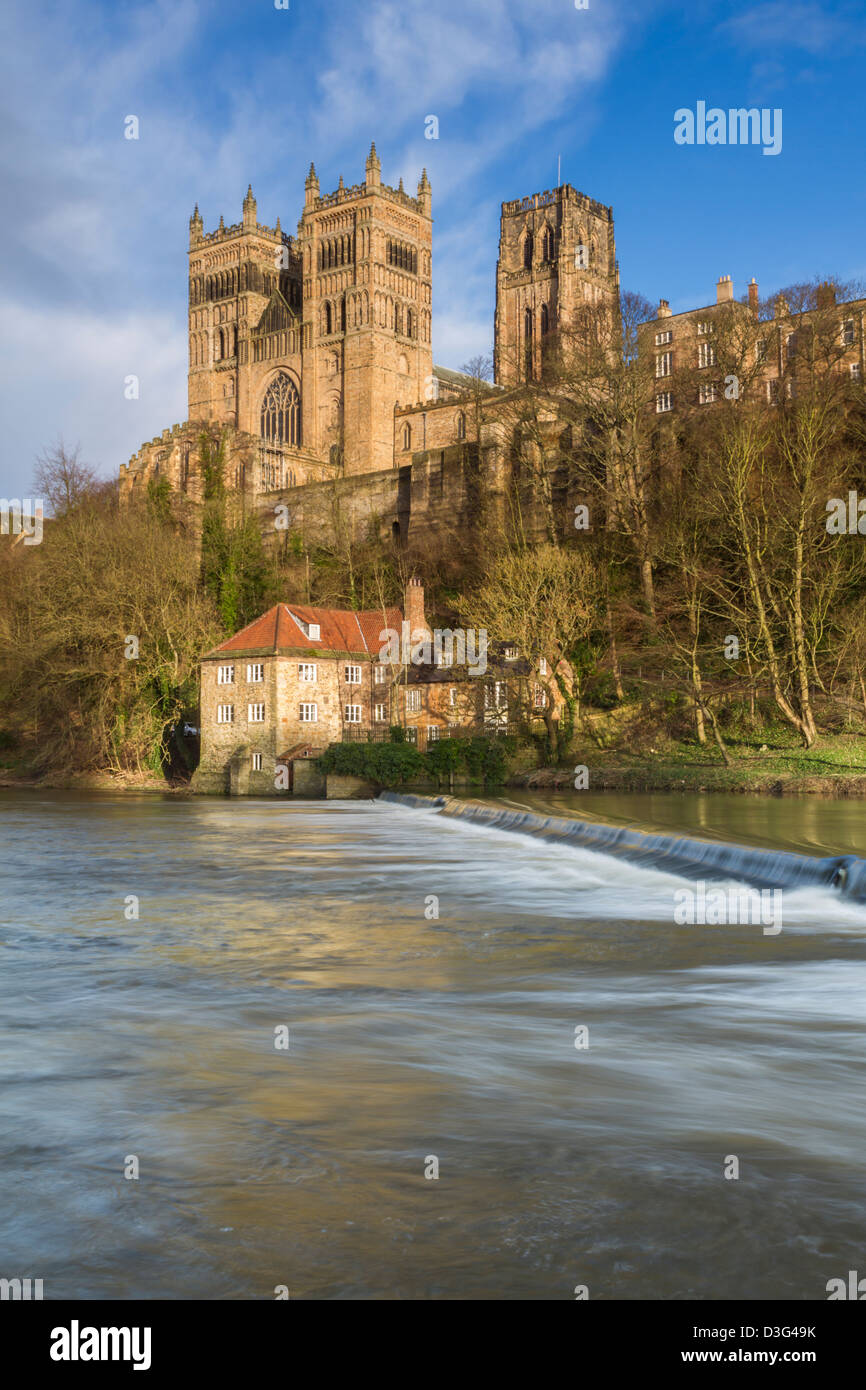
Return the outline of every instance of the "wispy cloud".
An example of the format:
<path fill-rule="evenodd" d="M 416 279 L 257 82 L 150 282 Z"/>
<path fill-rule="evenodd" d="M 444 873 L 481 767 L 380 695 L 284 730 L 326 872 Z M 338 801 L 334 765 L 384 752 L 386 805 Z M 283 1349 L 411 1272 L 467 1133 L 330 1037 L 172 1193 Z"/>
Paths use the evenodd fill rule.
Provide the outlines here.
<path fill-rule="evenodd" d="M 862 46 L 866 40 L 861 7 L 847 4 L 833 6 L 816 3 L 789 3 L 785 0 L 771 0 L 723 21 L 717 28 L 745 49 L 762 51 L 770 61 L 781 49 L 800 49 L 816 55 L 829 51 L 841 43 Z"/>

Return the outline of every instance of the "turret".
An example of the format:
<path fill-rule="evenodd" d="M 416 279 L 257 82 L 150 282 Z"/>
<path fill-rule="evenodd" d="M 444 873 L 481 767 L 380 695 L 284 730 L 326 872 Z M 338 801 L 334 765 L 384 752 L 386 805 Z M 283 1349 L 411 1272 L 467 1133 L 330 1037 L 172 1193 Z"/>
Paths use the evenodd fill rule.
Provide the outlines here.
<path fill-rule="evenodd" d="M 305 181 L 305 208 L 309 209 L 315 206 L 320 194 L 320 184 L 316 173 L 314 164 L 311 162 L 309 173 Z"/>
<path fill-rule="evenodd" d="M 431 214 L 432 200 L 432 195 L 431 186 L 427 174 L 426 168 L 424 168 L 417 189 L 417 196 L 420 201 L 422 211 L 428 218 Z"/>
<path fill-rule="evenodd" d="M 257 204 L 250 184 L 243 203 L 243 226 L 245 231 L 250 230 L 254 230 L 257 224 Z"/>
<path fill-rule="evenodd" d="M 197 203 L 194 212 L 189 221 L 190 243 L 192 249 L 203 236 L 203 220 L 199 212 Z"/>
<path fill-rule="evenodd" d="M 376 150 L 375 143 L 372 143 L 365 167 L 366 177 L 366 183 L 368 187 L 377 187 L 381 185 L 381 164 Z"/>

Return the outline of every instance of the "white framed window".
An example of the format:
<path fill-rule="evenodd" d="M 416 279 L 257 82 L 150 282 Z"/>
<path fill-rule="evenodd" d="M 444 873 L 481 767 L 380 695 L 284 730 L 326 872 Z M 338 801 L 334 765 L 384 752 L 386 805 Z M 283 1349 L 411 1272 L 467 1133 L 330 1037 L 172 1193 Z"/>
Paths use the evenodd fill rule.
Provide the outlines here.
<path fill-rule="evenodd" d="M 848 346 L 853 345 L 855 341 L 855 325 L 853 319 L 849 319 L 843 322 L 842 331 L 842 341 L 843 345 Z"/>
<path fill-rule="evenodd" d="M 251 765 L 252 771 L 262 771 L 262 752 L 252 752 Z"/>
<path fill-rule="evenodd" d="M 756 347 L 756 362 L 760 363 L 766 360 L 769 346 L 769 341 L 767 337 L 763 337 L 758 340 Z"/>
<path fill-rule="evenodd" d="M 250 703 L 248 706 L 248 722 L 264 722 L 265 718 L 265 707 L 264 703 Z"/>
<path fill-rule="evenodd" d="M 671 374 L 672 366 L 672 352 L 664 352 L 656 355 L 656 365 L 655 374 L 657 378 L 662 378 Z"/>
<path fill-rule="evenodd" d="M 299 663 L 298 668 L 298 675 L 299 681 L 308 683 L 317 681 L 317 665 L 314 663 Z"/>
<path fill-rule="evenodd" d="M 779 399 L 779 382 L 777 378 L 772 378 L 765 383 L 766 396 L 769 404 L 777 403 Z"/>
<path fill-rule="evenodd" d="M 259 683 L 263 681 L 264 677 L 264 668 L 263 663 L 247 663 L 247 681 L 251 683 Z"/>
<path fill-rule="evenodd" d="M 217 724 L 229 724 L 234 722 L 234 706 L 229 704 L 221 704 L 217 706 Z"/>
<path fill-rule="evenodd" d="M 547 675 L 548 671 L 548 665 L 546 657 L 540 657 L 538 663 L 539 675 Z"/>
<path fill-rule="evenodd" d="M 703 405 L 715 402 L 717 397 L 716 388 L 715 384 L 702 385 L 699 389 L 699 403 Z"/>
<path fill-rule="evenodd" d="M 416 726 L 410 726 L 405 728 L 405 738 L 407 743 L 417 744 L 417 737 L 418 731 Z"/>
<path fill-rule="evenodd" d="M 703 368 L 716 365 L 716 357 L 715 350 L 710 343 L 704 342 L 699 345 L 698 356 L 698 367 Z"/>
<path fill-rule="evenodd" d="M 713 333 L 715 330 L 715 325 L 710 321 L 699 321 L 697 325 L 697 331 L 699 335 L 704 335 Z"/>
<path fill-rule="evenodd" d="M 361 684 L 361 667 L 358 665 L 346 665 L 344 668 L 345 682 L 348 684 Z"/>
<path fill-rule="evenodd" d="M 427 726 L 427 743 L 437 741 L 440 739 L 441 733 L 439 726 Z"/>
<path fill-rule="evenodd" d="M 852 363 L 850 366 L 850 376 L 856 380 L 861 380 L 861 363 Z"/>
<path fill-rule="evenodd" d="M 504 650 L 504 659 L 511 661 L 516 660 L 518 656 L 518 648 L 515 646 L 507 646 Z"/>
<path fill-rule="evenodd" d="M 405 707 L 407 712 L 420 711 L 421 707 L 421 693 L 420 689 L 407 689 L 405 693 Z"/>
<path fill-rule="evenodd" d="M 383 664 L 378 664 L 374 666 L 374 683 L 381 684 L 386 682 L 388 678 L 388 666 Z"/>
<path fill-rule="evenodd" d="M 344 710 L 345 722 L 350 723 L 361 723 L 361 715 L 362 707 L 358 704 L 345 704 Z"/>
<path fill-rule="evenodd" d="M 307 627 L 307 635 L 309 639 L 316 641 L 321 640 L 320 635 L 320 624 L 310 623 Z"/>
<path fill-rule="evenodd" d="M 457 689 L 453 687 L 449 689 L 449 707 L 456 707 L 457 701 Z"/>
<path fill-rule="evenodd" d="M 220 685 L 230 684 L 234 682 L 234 665 L 219 665 L 217 672 L 217 683 Z"/>
<path fill-rule="evenodd" d="M 673 334 L 671 330 L 666 330 L 655 334 L 655 346 L 661 346 L 672 342 Z"/>
<path fill-rule="evenodd" d="M 542 686 L 536 683 L 533 692 L 533 706 L 537 709 L 542 709 L 547 707 L 548 701 L 547 693 Z"/>
<path fill-rule="evenodd" d="M 317 712 L 317 703 L 304 702 L 300 704 L 300 711 L 299 716 L 300 722 L 317 722 L 318 717 Z"/>
<path fill-rule="evenodd" d="M 507 705 L 507 686 L 505 682 L 500 681 L 496 681 L 484 686 L 484 704 L 485 708 L 500 708 Z"/>
<path fill-rule="evenodd" d="M 792 332 L 787 335 L 785 343 L 787 361 L 790 360 L 795 356 L 797 348 L 797 336 L 796 332 Z"/>
<path fill-rule="evenodd" d="M 388 717 L 386 705 L 382 703 L 374 704 L 373 711 L 373 717 L 375 722 L 382 722 L 386 721 Z"/>
<path fill-rule="evenodd" d="M 656 394 L 656 413 L 664 413 L 673 410 L 673 394 L 670 392 Z"/>

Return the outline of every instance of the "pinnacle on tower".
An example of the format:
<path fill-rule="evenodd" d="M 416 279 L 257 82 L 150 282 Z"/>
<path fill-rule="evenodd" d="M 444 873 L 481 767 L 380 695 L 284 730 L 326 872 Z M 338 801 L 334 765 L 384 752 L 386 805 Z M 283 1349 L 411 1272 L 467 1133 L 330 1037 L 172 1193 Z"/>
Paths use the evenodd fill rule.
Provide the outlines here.
<path fill-rule="evenodd" d="M 257 219 L 257 204 L 250 184 L 243 202 L 243 225 L 248 228 L 255 227 Z"/>
<path fill-rule="evenodd" d="M 372 185 L 377 185 L 381 183 L 381 164 L 376 149 L 375 142 L 373 142 L 366 163 L 366 183 Z"/>
<path fill-rule="evenodd" d="M 189 221 L 190 243 L 190 247 L 194 246 L 203 233 L 203 222 L 199 211 L 198 204 L 196 204 L 192 215 Z"/>
<path fill-rule="evenodd" d="M 422 171 L 422 175 L 417 187 L 417 195 L 425 215 L 430 216 L 431 210 L 431 202 L 432 198 L 431 187 L 427 174 L 426 167 Z"/>
<path fill-rule="evenodd" d="M 398 191 L 402 193 L 405 193 L 403 181 L 402 175 L 399 180 Z"/>
<path fill-rule="evenodd" d="M 305 207 L 312 208 L 319 195 L 320 189 L 319 180 L 315 168 L 314 163 L 311 162 L 310 169 L 305 182 Z"/>

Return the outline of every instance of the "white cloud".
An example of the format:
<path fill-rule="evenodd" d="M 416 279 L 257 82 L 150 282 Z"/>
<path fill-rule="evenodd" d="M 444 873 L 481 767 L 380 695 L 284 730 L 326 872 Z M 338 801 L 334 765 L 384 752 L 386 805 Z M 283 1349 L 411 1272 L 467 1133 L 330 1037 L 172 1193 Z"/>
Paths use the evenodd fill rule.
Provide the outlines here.
<path fill-rule="evenodd" d="M 6 393 L 20 408 L 8 417 L 5 433 L 6 454 L 18 483 L 14 495 L 27 491 L 36 455 L 62 435 L 68 445 L 81 442 L 82 459 L 106 477 L 116 476 L 118 466 L 136 452 L 141 443 L 186 417 L 186 335 L 167 312 L 137 313 L 128 316 L 83 314 L 80 310 L 38 310 L 29 305 L 6 301 L 0 307 L 5 330 L 0 342 L 0 372 Z M 129 374 L 140 378 L 140 399 L 125 400 L 124 383 Z"/>

